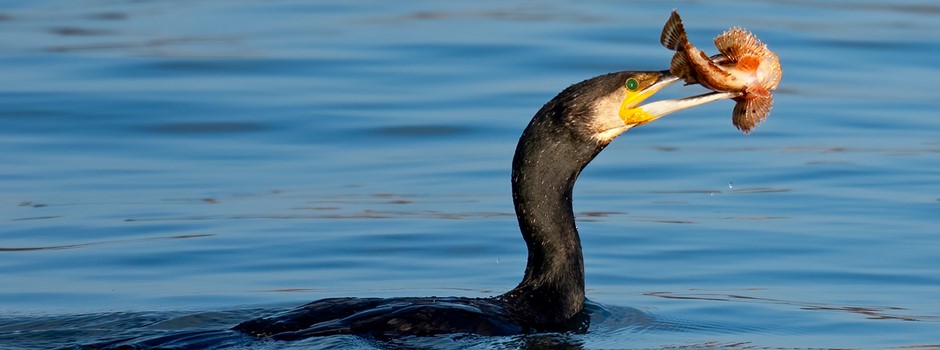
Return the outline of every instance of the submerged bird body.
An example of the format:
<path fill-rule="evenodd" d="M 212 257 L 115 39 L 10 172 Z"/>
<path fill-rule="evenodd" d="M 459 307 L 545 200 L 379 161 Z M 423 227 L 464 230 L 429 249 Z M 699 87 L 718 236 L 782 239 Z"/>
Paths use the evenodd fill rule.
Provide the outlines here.
<path fill-rule="evenodd" d="M 425 336 L 452 333 L 466 333 L 495 336 L 525 333 L 535 330 L 519 315 L 495 298 L 424 297 L 420 298 L 336 298 L 319 300 L 278 315 L 248 321 L 236 326 L 235 330 L 256 336 L 280 340 L 293 340 L 311 337 L 347 334 L 366 336 L 379 339 L 404 336 Z"/>
<path fill-rule="evenodd" d="M 667 48 L 676 52 L 673 57 L 670 66 L 670 72 L 690 84 L 700 84 L 712 90 L 739 93 L 732 117 L 734 125 L 746 133 L 766 119 L 773 104 L 771 92 L 779 84 L 782 74 L 778 56 L 767 48 L 757 37 L 742 28 L 734 27 L 715 37 L 714 42 L 720 54 L 714 57 L 710 57 L 690 43 L 678 12 L 674 11 L 664 26 L 661 36 L 661 43 Z"/>
<path fill-rule="evenodd" d="M 641 125 L 675 111 L 734 96 L 728 93 L 713 93 L 681 99 L 659 101 L 639 106 L 645 99 L 679 79 L 666 72 L 618 72 L 592 78 L 571 86 L 544 105 L 535 115 L 521 136 L 512 163 L 512 194 L 520 229 L 529 251 L 524 277 L 517 287 L 501 295 L 488 298 L 431 297 L 413 298 L 339 298 L 319 300 L 280 314 L 247 321 L 235 326 L 235 330 L 258 337 L 287 340 L 338 334 L 351 334 L 382 338 L 413 335 L 418 336 L 451 333 L 468 333 L 484 335 L 506 335 L 539 332 L 579 332 L 588 329 L 589 318 L 585 311 L 584 268 L 581 246 L 572 205 L 572 190 L 582 169 L 617 136 L 634 126 Z"/>

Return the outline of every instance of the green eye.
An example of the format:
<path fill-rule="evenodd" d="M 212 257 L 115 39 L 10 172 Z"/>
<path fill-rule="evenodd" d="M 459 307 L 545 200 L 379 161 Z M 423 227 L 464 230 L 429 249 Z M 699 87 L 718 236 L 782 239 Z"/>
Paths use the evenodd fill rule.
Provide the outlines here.
<path fill-rule="evenodd" d="M 625 85 L 628 90 L 632 91 L 636 91 L 638 88 L 639 84 L 637 80 L 633 78 L 629 78 L 626 82 Z"/>

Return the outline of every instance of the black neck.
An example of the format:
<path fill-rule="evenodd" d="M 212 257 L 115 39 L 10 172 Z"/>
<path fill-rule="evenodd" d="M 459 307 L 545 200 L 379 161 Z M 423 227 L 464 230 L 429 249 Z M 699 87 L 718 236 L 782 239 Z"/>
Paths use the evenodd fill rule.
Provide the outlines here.
<path fill-rule="evenodd" d="M 587 136 L 583 131 L 591 110 L 589 103 L 578 103 L 580 96 L 569 93 L 583 87 L 584 82 L 571 87 L 544 106 L 535 116 L 520 138 L 512 164 L 512 189 L 515 208 L 522 234 L 528 249 L 528 260 L 523 280 L 517 287 L 503 296 L 542 325 L 560 325 L 566 323 L 582 311 L 584 304 L 584 268 L 581 245 L 572 208 L 572 191 L 580 171 L 607 145 Z"/>

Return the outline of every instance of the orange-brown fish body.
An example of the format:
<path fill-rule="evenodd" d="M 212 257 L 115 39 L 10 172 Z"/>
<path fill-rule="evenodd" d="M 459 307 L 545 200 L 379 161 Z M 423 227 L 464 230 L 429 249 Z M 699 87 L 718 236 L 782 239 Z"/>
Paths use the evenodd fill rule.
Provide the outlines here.
<path fill-rule="evenodd" d="M 715 38 L 714 42 L 721 54 L 714 57 L 710 57 L 690 43 L 687 36 L 678 13 L 673 11 L 662 32 L 661 41 L 664 46 L 676 52 L 670 65 L 671 73 L 683 79 L 689 84 L 700 84 L 709 89 L 726 92 L 738 92 L 742 96 L 735 98 L 737 102 L 733 112 L 733 122 L 736 127 L 747 133 L 767 117 L 773 103 L 771 92 L 779 83 L 782 73 L 777 55 L 771 51 L 752 34 L 741 28 L 732 28 Z"/>

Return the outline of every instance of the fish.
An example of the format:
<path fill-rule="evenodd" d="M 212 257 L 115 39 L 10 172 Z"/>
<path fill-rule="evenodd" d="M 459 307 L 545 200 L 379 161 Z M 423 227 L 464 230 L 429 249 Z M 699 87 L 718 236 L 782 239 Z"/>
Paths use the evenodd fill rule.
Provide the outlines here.
<path fill-rule="evenodd" d="M 782 77 L 782 71 L 778 56 L 765 45 L 752 33 L 743 28 L 733 27 L 717 36 L 713 41 L 720 54 L 710 56 L 690 43 L 678 12 L 674 10 L 664 26 L 660 40 L 663 46 L 675 52 L 670 63 L 670 73 L 682 79 L 688 84 L 698 84 L 715 91 L 740 93 L 738 97 L 732 98 L 737 102 L 732 112 L 732 122 L 736 128 L 747 134 L 768 117 L 773 104 L 772 91 L 776 89 Z"/>

